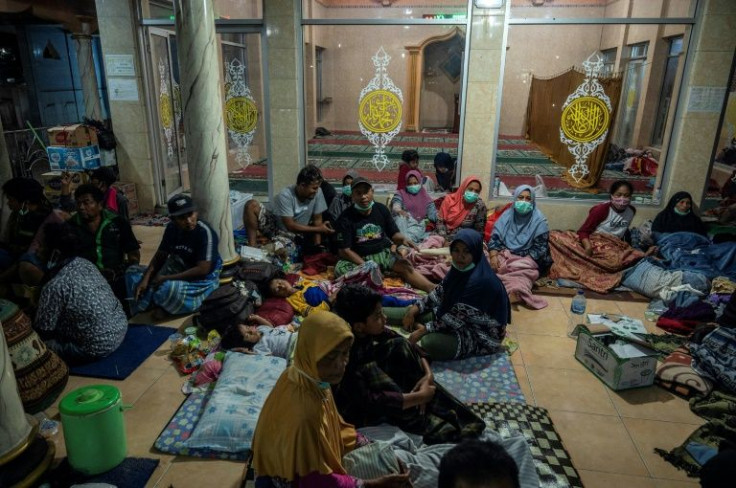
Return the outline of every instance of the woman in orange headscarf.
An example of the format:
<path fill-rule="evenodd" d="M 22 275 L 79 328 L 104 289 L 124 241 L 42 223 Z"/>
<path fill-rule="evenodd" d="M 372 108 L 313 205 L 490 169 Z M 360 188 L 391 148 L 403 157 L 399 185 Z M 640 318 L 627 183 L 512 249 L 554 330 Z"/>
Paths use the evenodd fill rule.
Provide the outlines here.
<path fill-rule="evenodd" d="M 253 464 L 256 475 L 256 488 L 305 488 L 320 487 L 353 488 L 360 486 L 376 488 L 411 487 L 408 474 L 387 475 L 373 480 L 360 480 L 348 475 L 342 465 L 342 457 L 357 446 L 357 434 L 355 428 L 343 420 L 338 412 L 329 385 L 339 383 L 343 377 L 353 339 L 349 326 L 343 319 L 330 312 L 319 311 L 309 315 L 300 328 L 293 364 L 282 374 L 265 403 L 256 428 L 253 444 Z"/>
<path fill-rule="evenodd" d="M 482 184 L 477 176 L 472 175 L 465 178 L 458 189 L 445 197 L 439 210 L 436 231 L 439 235 L 445 238 L 446 242 L 451 242 L 458 230 L 465 228 L 473 229 L 482 234 L 485 228 L 487 213 L 487 208 L 480 195 L 482 188 Z"/>

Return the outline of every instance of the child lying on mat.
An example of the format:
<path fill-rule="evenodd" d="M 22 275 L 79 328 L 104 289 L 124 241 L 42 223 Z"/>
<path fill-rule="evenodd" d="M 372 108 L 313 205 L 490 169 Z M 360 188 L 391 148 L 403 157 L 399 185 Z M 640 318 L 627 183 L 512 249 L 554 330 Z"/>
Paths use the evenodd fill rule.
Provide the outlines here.
<path fill-rule="evenodd" d="M 224 349 L 246 353 L 277 356 L 289 360 L 292 354 L 298 334 L 291 325 L 281 325 L 276 327 L 267 320 L 257 315 L 249 315 L 247 324 L 239 324 L 226 330 L 222 337 L 220 345 Z"/>
<path fill-rule="evenodd" d="M 413 304 L 417 299 L 406 299 L 386 294 L 392 290 L 383 289 L 383 278 L 376 263 L 369 261 L 333 282 L 319 282 L 300 279 L 296 284 L 292 285 L 288 280 L 281 278 L 275 278 L 267 283 L 266 291 L 269 296 L 284 298 L 292 307 L 296 314 L 306 317 L 315 310 L 323 310 L 327 311 L 331 309 L 338 292 L 345 284 L 352 283 L 360 284 L 373 289 L 380 290 L 382 305 L 386 307 L 405 307 Z M 405 289 L 397 289 L 404 296 Z"/>

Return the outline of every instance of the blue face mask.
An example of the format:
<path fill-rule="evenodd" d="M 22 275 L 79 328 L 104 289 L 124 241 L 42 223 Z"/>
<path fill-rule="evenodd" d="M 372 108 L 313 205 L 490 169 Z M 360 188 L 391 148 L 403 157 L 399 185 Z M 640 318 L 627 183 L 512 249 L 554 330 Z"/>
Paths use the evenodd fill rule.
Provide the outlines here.
<path fill-rule="evenodd" d="M 519 200 L 514 202 L 514 207 L 517 212 L 522 215 L 524 215 L 532 211 L 533 207 L 532 203 L 523 200 Z"/>
<path fill-rule="evenodd" d="M 471 270 L 475 268 L 476 264 L 472 261 L 470 264 L 463 268 L 458 267 L 453 260 L 452 265 L 456 270 L 457 270 L 461 272 L 466 272 Z"/>
<path fill-rule="evenodd" d="M 690 212 L 690 210 L 682 211 L 675 207 L 674 210 L 674 211 L 677 215 L 684 216 L 688 215 Z"/>
<path fill-rule="evenodd" d="M 418 194 L 421 189 L 421 185 L 417 184 L 415 185 L 407 185 L 406 189 L 407 191 L 408 192 L 414 195 Z"/>
<path fill-rule="evenodd" d="M 478 200 L 479 196 L 480 195 L 472 191 L 466 190 L 464 193 L 463 197 L 466 203 L 474 203 Z"/>
<path fill-rule="evenodd" d="M 342 194 L 346 196 L 351 196 L 352 192 L 352 189 L 350 185 L 346 185 L 342 187 Z"/>
<path fill-rule="evenodd" d="M 371 210 L 375 203 L 375 201 L 371 201 L 370 204 L 364 207 L 356 203 L 354 203 L 355 208 L 360 211 L 362 212 L 366 212 L 370 210 Z"/>
<path fill-rule="evenodd" d="M 319 388 L 324 390 L 329 389 L 331 385 L 330 384 L 329 382 L 319 381 L 317 381 L 317 384 Z"/>

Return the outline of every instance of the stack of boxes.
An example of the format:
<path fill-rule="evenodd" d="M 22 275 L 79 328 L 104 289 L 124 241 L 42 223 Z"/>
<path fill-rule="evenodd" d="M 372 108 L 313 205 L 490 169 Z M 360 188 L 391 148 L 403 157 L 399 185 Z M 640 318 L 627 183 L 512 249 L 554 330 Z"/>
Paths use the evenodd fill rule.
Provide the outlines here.
<path fill-rule="evenodd" d="M 135 185 L 134 183 L 124 182 L 117 182 L 113 184 L 116 189 L 126 197 L 128 201 L 128 208 L 129 216 L 132 217 L 136 216 L 140 213 L 139 207 Z"/>
<path fill-rule="evenodd" d="M 51 170 L 72 171 L 76 172 L 95 169 L 101 166 L 100 150 L 98 145 L 97 134 L 94 128 L 79 124 L 52 127 L 48 129 L 49 143 L 47 150 Z"/>

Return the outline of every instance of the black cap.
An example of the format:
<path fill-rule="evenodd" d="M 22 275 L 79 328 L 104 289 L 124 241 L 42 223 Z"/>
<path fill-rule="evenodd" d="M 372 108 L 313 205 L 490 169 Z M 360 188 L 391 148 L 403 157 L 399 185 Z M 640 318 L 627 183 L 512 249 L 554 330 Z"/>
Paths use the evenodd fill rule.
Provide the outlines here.
<path fill-rule="evenodd" d="M 358 185 L 363 184 L 365 184 L 372 188 L 372 186 L 370 182 L 365 178 L 361 176 L 358 176 L 358 177 L 354 179 L 351 185 L 351 189 L 355 189 Z"/>
<path fill-rule="evenodd" d="M 182 194 L 177 194 L 171 198 L 168 202 L 168 211 L 169 215 L 173 217 L 183 215 L 195 211 L 194 201 L 189 196 Z"/>

